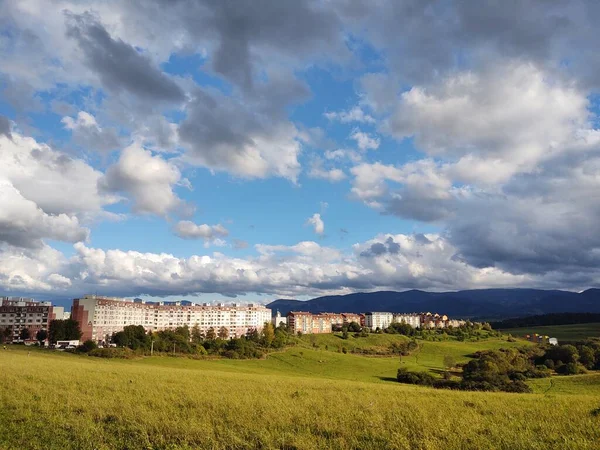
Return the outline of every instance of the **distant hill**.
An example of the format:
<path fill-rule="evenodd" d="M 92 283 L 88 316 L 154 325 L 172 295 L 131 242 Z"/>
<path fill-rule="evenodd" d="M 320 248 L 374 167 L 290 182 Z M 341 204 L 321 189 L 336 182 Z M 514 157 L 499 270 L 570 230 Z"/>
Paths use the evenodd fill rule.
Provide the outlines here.
<path fill-rule="evenodd" d="M 557 290 L 517 289 L 483 289 L 451 292 L 428 292 L 417 290 L 412 290 L 401 292 L 385 291 L 321 297 L 306 301 L 280 299 L 266 305 L 274 311 L 279 310 L 283 316 L 293 310 L 313 312 L 354 312 L 379 311 L 402 312 L 438 312 L 454 317 L 493 320 L 563 312 L 581 312 L 600 313 L 600 289 L 590 289 L 580 293 Z"/>

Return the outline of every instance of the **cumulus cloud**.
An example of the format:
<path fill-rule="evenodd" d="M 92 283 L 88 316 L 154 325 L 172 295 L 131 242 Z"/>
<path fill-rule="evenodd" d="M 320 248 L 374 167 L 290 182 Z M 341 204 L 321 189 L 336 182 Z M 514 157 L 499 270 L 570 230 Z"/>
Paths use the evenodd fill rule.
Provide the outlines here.
<path fill-rule="evenodd" d="M 347 111 L 331 112 L 327 112 L 323 114 L 328 120 L 333 121 L 338 121 L 342 123 L 350 123 L 355 122 L 372 124 L 376 122 L 374 118 L 368 114 L 366 114 L 360 106 L 354 106 L 353 108 Z"/>
<path fill-rule="evenodd" d="M 513 62 L 499 67 L 495 65 L 479 73 L 467 72 L 449 77 L 440 84 L 426 88 L 414 87 L 401 95 L 398 106 L 389 123 L 389 130 L 396 138 L 414 137 L 417 147 L 430 155 L 457 161 L 454 171 L 457 177 L 471 181 L 502 181 L 517 171 L 533 169 L 538 162 L 563 150 L 565 145 L 574 139 L 577 132 L 587 126 L 589 113 L 586 95 L 571 83 L 560 80 L 528 63 Z"/>
<path fill-rule="evenodd" d="M 94 116 L 89 113 L 84 111 L 79 111 L 76 118 L 67 116 L 62 119 L 65 128 L 71 131 L 74 142 L 85 150 L 91 150 L 104 153 L 116 150 L 121 147 L 121 141 L 118 135 L 114 129 L 100 127 Z"/>
<path fill-rule="evenodd" d="M 324 233 L 325 227 L 324 221 L 322 220 L 321 215 L 322 214 L 316 213 L 311 216 L 311 217 L 307 219 L 306 224 L 311 225 L 314 227 L 314 232 L 317 234 L 321 235 Z"/>
<path fill-rule="evenodd" d="M 346 178 L 344 171 L 338 168 L 325 168 L 322 159 L 314 159 L 309 170 L 308 175 L 309 177 L 319 179 L 323 179 L 333 183 L 334 182 L 338 182 Z"/>
<path fill-rule="evenodd" d="M 267 115 L 258 114 L 245 103 L 231 97 L 226 97 L 221 94 L 205 92 L 198 90 L 194 99 L 188 106 L 186 118 L 179 128 L 179 138 L 187 148 L 186 160 L 192 163 L 219 170 L 225 170 L 240 176 L 250 178 L 262 178 L 275 175 L 295 181 L 300 171 L 298 157 L 301 147 L 297 139 L 297 131 L 293 124 L 281 119 L 274 120 Z"/>
<path fill-rule="evenodd" d="M 34 247 L 42 245 L 42 238 L 47 238 L 69 242 L 75 242 L 87 239 L 89 230 L 80 226 L 77 217 L 65 214 L 51 215 L 44 213 L 34 202 L 23 197 L 19 191 L 8 180 L 0 178 L 0 228 L 0 240 L 15 246 L 24 247 Z"/>
<path fill-rule="evenodd" d="M 117 199 L 113 195 L 100 192 L 97 185 L 102 173 L 89 165 L 84 161 L 67 155 L 20 133 L 12 132 L 12 140 L 0 134 L 0 177 L 8 180 L 23 197 L 34 202 L 47 214 L 57 215 L 61 214 L 76 215 L 86 220 L 107 215 L 103 210 L 104 206 L 115 203 Z"/>
<path fill-rule="evenodd" d="M 107 169 L 106 174 L 98 181 L 99 185 L 104 191 L 112 193 L 121 193 L 131 197 L 132 207 L 135 212 L 145 214 L 154 214 L 163 216 L 185 206 L 184 202 L 173 191 L 175 185 L 182 182 L 181 173 L 175 165 L 159 156 L 155 156 L 149 151 L 144 149 L 138 143 L 134 143 L 122 151 L 118 161 Z"/>
<path fill-rule="evenodd" d="M 218 239 L 216 238 L 228 236 L 229 233 L 227 229 L 220 224 L 214 225 L 210 225 L 204 224 L 198 225 L 190 221 L 180 221 L 174 226 L 174 231 L 176 235 L 184 239 L 203 239 L 208 241 Z"/>
<path fill-rule="evenodd" d="M 354 140 L 361 151 L 371 150 L 375 150 L 379 147 L 380 143 L 380 139 L 377 137 L 373 137 L 367 133 L 363 132 L 358 129 L 354 129 L 350 137 L 350 138 Z"/>
<path fill-rule="evenodd" d="M 307 241 L 290 246 L 280 245 L 256 245 L 259 256 L 242 259 L 229 257 L 219 253 L 182 258 L 166 253 L 149 253 L 91 248 L 80 242 L 74 245 L 75 255 L 68 259 L 48 247 L 17 253 L 14 248 L 4 248 L 0 255 L 0 286 L 9 291 L 45 292 L 50 291 L 78 295 L 82 292 L 98 292 L 104 295 L 187 295 L 200 293 L 225 292 L 233 296 L 256 292 L 285 296 L 351 292 L 357 290 L 421 288 L 445 290 L 457 287 L 553 285 L 553 280 L 525 275 L 512 275 L 496 268 L 476 268 L 455 257 L 456 248 L 441 236 L 436 234 L 418 235 L 386 234 L 355 245 L 349 253 L 322 246 L 315 242 Z"/>

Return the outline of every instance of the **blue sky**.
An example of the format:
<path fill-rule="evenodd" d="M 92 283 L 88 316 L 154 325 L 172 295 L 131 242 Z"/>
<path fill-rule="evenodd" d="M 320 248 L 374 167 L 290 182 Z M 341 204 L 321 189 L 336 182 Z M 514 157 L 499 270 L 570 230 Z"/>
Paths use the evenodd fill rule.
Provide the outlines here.
<path fill-rule="evenodd" d="M 166 9 L 161 2 L 80 2 L 57 0 L 49 11 L 40 0 L 25 0 L 0 6 L 0 187 L 0 294 L 65 299 L 91 292 L 119 296 L 201 297 L 210 300 L 235 296 L 245 299 L 297 298 L 383 289 L 445 290 L 521 286 L 581 290 L 598 284 L 597 181 L 600 174 L 598 115 L 598 72 L 594 29 L 600 10 L 588 1 L 553 4 L 532 0 L 501 9 L 493 2 L 391 2 L 303 1 L 287 4 L 240 2 L 233 13 L 223 2 L 176 2 Z"/>

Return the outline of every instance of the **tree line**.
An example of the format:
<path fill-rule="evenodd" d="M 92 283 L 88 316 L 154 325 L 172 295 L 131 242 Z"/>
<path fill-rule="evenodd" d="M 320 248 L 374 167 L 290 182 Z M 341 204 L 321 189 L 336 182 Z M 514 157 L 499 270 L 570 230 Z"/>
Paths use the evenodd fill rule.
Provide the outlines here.
<path fill-rule="evenodd" d="M 537 315 L 519 318 L 513 318 L 491 323 L 491 326 L 495 329 L 523 328 L 525 327 L 544 326 L 563 325 L 576 324 L 593 323 L 600 322 L 600 313 L 568 313 L 554 313 L 541 315 Z"/>
<path fill-rule="evenodd" d="M 397 382 L 452 389 L 486 391 L 523 392 L 531 392 L 531 388 L 524 382 L 528 379 L 533 378 L 549 377 L 553 373 L 565 375 L 584 373 L 588 370 L 600 370 L 600 339 L 589 339 L 573 344 L 554 346 L 534 346 L 530 347 L 480 351 L 474 354 L 474 359 L 465 364 L 459 365 L 462 371 L 460 380 L 455 380 L 450 372 L 445 371 L 442 378 L 438 378 L 427 372 L 412 372 L 403 367 L 399 369 L 397 375 Z"/>
<path fill-rule="evenodd" d="M 196 325 L 190 328 L 186 325 L 172 330 L 164 330 L 153 332 L 145 330 L 143 326 L 131 325 L 112 335 L 111 339 L 117 346 L 131 350 L 138 354 L 161 353 L 167 354 L 171 353 L 202 356 L 207 355 L 219 356 L 234 359 L 259 358 L 263 357 L 269 349 L 276 349 L 285 347 L 288 343 L 290 338 L 286 328 L 281 326 L 276 328 L 270 323 L 266 323 L 260 332 L 254 329 L 249 330 L 247 334 L 241 337 L 230 338 L 228 329 L 223 327 L 217 329 L 209 328 L 205 333 Z M 89 352 L 94 356 L 109 356 L 116 353 L 114 349 L 93 349 Z"/>

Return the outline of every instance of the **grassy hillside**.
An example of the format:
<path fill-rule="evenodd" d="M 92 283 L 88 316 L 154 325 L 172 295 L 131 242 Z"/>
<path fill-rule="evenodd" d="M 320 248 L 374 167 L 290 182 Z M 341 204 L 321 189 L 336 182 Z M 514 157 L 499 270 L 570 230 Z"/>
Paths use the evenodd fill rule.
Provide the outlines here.
<path fill-rule="evenodd" d="M 527 334 L 531 334 L 535 333 L 547 335 L 551 337 L 556 337 L 559 341 L 571 341 L 583 339 L 590 337 L 600 337 L 600 323 L 588 323 L 586 324 L 560 325 L 550 326 L 544 326 L 516 328 L 501 330 L 504 333 L 510 334 L 521 337 Z"/>
<path fill-rule="evenodd" d="M 484 448 L 507 449 L 593 449 L 600 440 L 600 416 L 593 413 L 600 405 L 597 387 L 587 393 L 585 386 L 597 386 L 595 375 L 554 379 L 556 391 L 551 394 L 511 394 L 446 391 L 403 385 L 389 381 L 400 364 L 399 358 L 368 357 L 299 347 L 271 355 L 265 360 L 239 361 L 228 360 L 200 361 L 181 358 L 161 357 L 119 361 L 42 351 L 27 351 L 16 346 L 0 353 L 0 449 L 191 449 L 282 448 L 289 449 L 353 448 L 372 449 L 477 449 Z M 460 359 L 477 349 L 503 346 L 506 342 L 498 340 L 475 343 L 445 342 L 426 342 L 417 356 L 403 358 L 404 363 L 419 367 L 441 368 L 443 355 L 450 352 Z M 536 392 L 543 392 L 547 380 L 537 380 Z"/>

